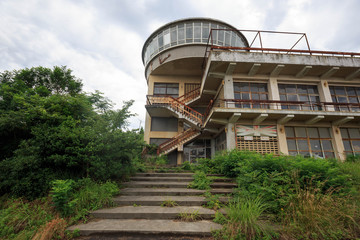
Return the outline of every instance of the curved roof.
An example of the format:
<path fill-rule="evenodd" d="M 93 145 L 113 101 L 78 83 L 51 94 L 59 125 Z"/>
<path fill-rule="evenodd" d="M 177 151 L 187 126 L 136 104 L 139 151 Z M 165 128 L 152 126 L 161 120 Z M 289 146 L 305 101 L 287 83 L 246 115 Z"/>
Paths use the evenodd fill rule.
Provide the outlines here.
<path fill-rule="evenodd" d="M 228 27 L 233 30 L 237 30 L 236 28 L 229 24 L 220 20 L 209 18 L 205 18 L 195 17 L 193 18 L 189 18 L 179 19 L 168 23 L 160 27 L 156 30 L 148 37 L 143 46 L 142 51 L 142 60 L 144 64 L 145 64 L 144 60 L 146 48 L 147 48 L 149 44 L 153 39 L 155 37 L 165 29 L 177 24 L 195 21 L 202 21 L 212 23 L 220 24 L 225 26 Z M 243 34 L 238 31 L 236 31 L 237 35 L 242 39 L 247 46 L 249 46 L 248 42 L 246 38 Z M 194 43 L 187 43 L 190 44 L 196 44 Z"/>

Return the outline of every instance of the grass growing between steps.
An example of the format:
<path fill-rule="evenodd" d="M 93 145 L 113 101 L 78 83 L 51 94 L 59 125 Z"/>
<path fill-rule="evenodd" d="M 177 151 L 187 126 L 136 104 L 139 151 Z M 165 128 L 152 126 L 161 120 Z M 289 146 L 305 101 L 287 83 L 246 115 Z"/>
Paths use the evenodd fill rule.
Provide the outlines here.
<path fill-rule="evenodd" d="M 200 214 L 199 215 L 199 210 L 195 210 L 191 212 L 183 212 L 179 213 L 179 215 L 178 216 L 180 221 L 190 222 L 194 222 L 197 221 L 202 220 L 202 218 Z"/>
<path fill-rule="evenodd" d="M 161 207 L 174 207 L 179 205 L 174 201 L 170 199 L 168 199 L 164 201 L 161 205 Z"/>
<path fill-rule="evenodd" d="M 3 199 L 0 202 L 0 239 L 39 239 L 43 240 L 52 239 L 71 239 L 76 233 L 71 234 L 64 231 L 68 226 L 81 220 L 85 222 L 90 211 L 103 207 L 112 206 L 112 197 L 119 192 L 117 185 L 111 182 L 107 182 L 102 184 L 96 183 L 88 179 L 83 179 L 76 182 L 71 180 L 58 180 L 54 182 L 52 190 L 48 197 L 39 199 L 32 201 L 27 201 L 21 198 L 15 199 Z"/>

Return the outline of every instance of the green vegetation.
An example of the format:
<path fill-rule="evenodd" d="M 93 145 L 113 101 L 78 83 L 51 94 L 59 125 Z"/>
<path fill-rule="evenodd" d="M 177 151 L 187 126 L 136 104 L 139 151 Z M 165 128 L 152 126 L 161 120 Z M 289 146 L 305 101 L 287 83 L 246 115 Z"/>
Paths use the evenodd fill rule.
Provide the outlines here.
<path fill-rule="evenodd" d="M 207 202 L 205 206 L 203 207 L 209 208 L 215 210 L 221 209 L 220 208 L 224 205 L 219 201 L 220 195 L 214 194 L 216 195 L 211 194 L 211 192 L 210 191 L 206 191 L 204 194 L 204 196 Z"/>
<path fill-rule="evenodd" d="M 21 198 L 15 199 L 11 198 L 2 200 L 0 214 L 0 239 L 69 239 L 73 237 L 76 232 L 72 234 L 65 232 L 66 227 L 80 220 L 85 220 L 90 211 L 98 209 L 103 207 L 112 206 L 112 197 L 120 191 L 114 183 L 108 182 L 101 184 L 96 183 L 87 178 L 76 182 L 71 180 L 56 180 L 52 189 L 52 194 L 45 198 L 40 198 L 33 201 L 28 201 Z"/>
<path fill-rule="evenodd" d="M 181 221 L 190 222 L 198 221 L 202 219 L 199 213 L 199 210 L 195 210 L 191 212 L 183 212 L 179 213 L 179 218 Z"/>
<path fill-rule="evenodd" d="M 188 187 L 196 189 L 205 190 L 210 189 L 210 187 L 211 181 L 203 171 L 196 171 L 193 177 L 194 177 L 194 179 L 191 183 L 190 182 Z"/>
<path fill-rule="evenodd" d="M 202 169 L 207 173 L 217 173 L 236 179 L 238 186 L 234 196 L 235 201 L 229 204 L 227 208 L 229 214 L 226 218 L 217 213 L 214 220 L 224 224 L 224 231 L 216 233 L 216 238 L 223 239 L 257 239 L 261 238 L 308 239 L 355 239 L 360 237 L 360 167 L 357 157 L 349 157 L 345 164 L 333 159 L 320 159 L 286 156 L 263 155 L 252 152 L 234 151 L 221 153 L 211 160 L 199 161 L 195 168 Z M 210 201 L 213 196 L 207 196 Z"/>
<path fill-rule="evenodd" d="M 161 207 L 174 207 L 179 205 L 174 201 L 172 199 L 168 199 L 164 201 L 161 205 Z"/>
<path fill-rule="evenodd" d="M 129 110 L 134 101 L 128 101 L 118 110 L 113 109 L 113 104 L 99 92 L 91 93 L 83 93 L 81 81 L 74 76 L 71 71 L 65 67 L 56 67 L 52 69 L 40 67 L 11 71 L 0 72 L 0 197 L 0 238 L 9 239 L 45 239 L 70 238 L 63 231 L 68 225 L 80 219 L 85 220 L 89 211 L 99 208 L 112 205 L 111 197 L 119 191 L 117 183 L 124 180 L 141 167 L 141 152 L 144 145 L 143 141 L 142 130 L 127 130 L 127 119 L 133 115 Z"/>

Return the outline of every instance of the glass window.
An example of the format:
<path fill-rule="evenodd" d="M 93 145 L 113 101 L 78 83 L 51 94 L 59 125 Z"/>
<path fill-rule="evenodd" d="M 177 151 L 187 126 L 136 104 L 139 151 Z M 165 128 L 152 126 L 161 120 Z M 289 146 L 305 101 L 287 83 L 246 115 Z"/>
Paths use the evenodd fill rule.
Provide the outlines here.
<path fill-rule="evenodd" d="M 235 82 L 234 85 L 234 93 L 235 99 L 244 100 L 252 100 L 256 101 L 263 100 L 267 100 L 267 94 L 268 96 L 267 89 L 267 84 L 265 83 L 261 83 L 239 82 Z M 236 106 L 236 107 L 251 108 L 268 108 L 268 104 L 264 103 L 264 104 L 257 102 L 243 102 L 243 104 L 240 100 Z"/>
<path fill-rule="evenodd" d="M 287 137 L 289 137 L 294 138 L 295 136 L 294 132 L 294 128 L 292 127 L 285 127 L 285 132 Z"/>
<path fill-rule="evenodd" d="M 359 112 L 360 108 L 358 104 L 360 103 L 360 87 L 352 87 L 334 86 L 330 86 L 330 92 L 332 97 L 332 101 L 336 103 L 351 103 L 348 105 L 344 105 L 338 106 L 340 105 L 335 105 L 335 109 L 339 111 L 354 111 Z"/>
<path fill-rule="evenodd" d="M 346 156 L 347 155 L 352 154 L 350 155 L 360 154 L 360 129 L 358 128 L 341 128 L 341 133 L 345 151 Z"/>
<path fill-rule="evenodd" d="M 296 145 L 296 141 L 291 139 L 289 139 L 288 141 L 287 139 L 288 149 L 289 150 L 291 151 L 294 150 L 296 151 L 297 149 Z"/>
<path fill-rule="evenodd" d="M 320 100 L 317 88 L 317 86 L 313 85 L 288 84 L 280 84 L 278 85 L 280 96 L 280 100 L 282 101 L 297 102 L 306 102 L 303 104 L 285 104 L 287 103 L 282 104 L 282 108 L 284 109 L 291 108 L 289 109 L 308 110 L 321 110 L 320 105 L 319 107 Z"/>
<path fill-rule="evenodd" d="M 175 83 L 154 83 L 154 95 L 169 95 L 173 97 L 178 97 L 179 89 L 179 84 Z"/>
<path fill-rule="evenodd" d="M 331 131 L 327 128 L 316 128 L 294 127 L 285 127 L 285 131 L 288 145 L 289 154 L 294 155 L 299 154 L 308 157 L 312 156 L 313 157 L 321 157 L 319 158 L 328 157 L 334 157 L 334 153 L 332 144 L 329 132 Z M 294 141 L 296 141 L 296 150 L 294 147 Z"/>

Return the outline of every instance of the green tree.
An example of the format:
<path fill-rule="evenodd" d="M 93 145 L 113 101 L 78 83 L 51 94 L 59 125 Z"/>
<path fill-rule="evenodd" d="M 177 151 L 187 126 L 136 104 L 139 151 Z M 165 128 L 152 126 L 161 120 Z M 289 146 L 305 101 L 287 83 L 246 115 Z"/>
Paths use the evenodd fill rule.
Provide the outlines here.
<path fill-rule="evenodd" d="M 50 186 L 50 182 L 55 179 L 60 179 L 89 177 L 95 180 L 104 181 L 108 179 L 118 179 L 126 177 L 133 169 L 132 159 L 140 155 L 143 143 L 141 134 L 136 130 L 130 131 L 126 130 L 127 119 L 133 115 L 129 110 L 134 101 L 125 102 L 121 109 L 114 110 L 110 101 L 99 92 L 88 94 L 82 93 L 82 82 L 74 77 L 66 67 L 55 67 L 51 69 L 39 67 L 10 72 L 0 73 L 0 190 L 0 194 L 10 193 L 16 196 L 25 196 L 29 198 L 34 198 L 46 194 Z"/>

